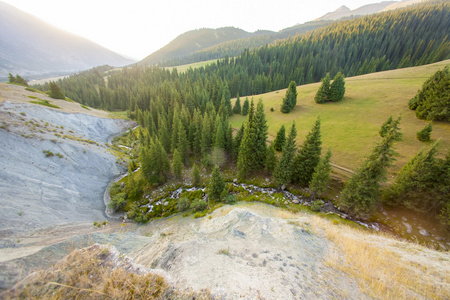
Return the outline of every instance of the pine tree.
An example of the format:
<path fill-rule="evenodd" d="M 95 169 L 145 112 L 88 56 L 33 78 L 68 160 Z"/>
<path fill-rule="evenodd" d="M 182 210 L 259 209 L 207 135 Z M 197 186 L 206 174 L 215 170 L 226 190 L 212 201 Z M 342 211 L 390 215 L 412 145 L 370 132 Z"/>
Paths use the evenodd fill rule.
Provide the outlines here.
<path fill-rule="evenodd" d="M 383 138 L 381 142 L 374 147 L 370 155 L 354 175 L 350 179 L 346 184 L 341 194 L 340 206 L 343 210 L 352 215 L 358 217 L 367 217 L 373 211 L 377 204 L 380 193 L 380 182 L 386 179 L 386 170 L 392 163 L 395 153 L 393 149 L 394 144 L 401 138 L 397 130 L 399 129 L 392 127 L 389 131 Z"/>
<path fill-rule="evenodd" d="M 308 186 L 311 180 L 314 170 L 319 162 L 321 153 L 321 141 L 320 124 L 321 126 L 320 118 L 318 118 L 313 126 L 311 130 L 308 134 L 303 144 L 299 150 L 297 155 L 294 160 L 293 167 L 292 180 L 296 182 L 305 187 Z"/>
<path fill-rule="evenodd" d="M 233 159 L 236 160 L 237 160 L 241 143 L 244 133 L 244 123 L 243 123 L 240 128 L 237 132 L 235 137 L 233 140 Z"/>
<path fill-rule="evenodd" d="M 329 98 L 330 82 L 330 76 L 328 72 L 325 77 L 321 80 L 322 83 L 317 92 L 314 99 L 316 103 L 321 104 L 321 103 L 325 103 Z"/>
<path fill-rule="evenodd" d="M 214 200 L 219 201 L 222 193 L 225 188 L 225 183 L 222 175 L 218 166 L 216 165 L 215 165 L 212 171 L 211 178 L 210 182 L 208 186 L 208 195 L 211 200 Z"/>
<path fill-rule="evenodd" d="M 182 157 L 178 149 L 175 149 L 174 153 L 173 154 L 172 170 L 174 175 L 178 180 L 182 178 L 182 174 L 183 164 Z"/>
<path fill-rule="evenodd" d="M 254 153 L 253 160 L 254 170 L 262 170 L 264 167 L 264 162 L 266 157 L 267 147 L 268 128 L 267 121 L 264 109 L 264 104 L 261 98 L 258 102 L 256 110 L 253 121 L 254 134 L 253 138 L 254 140 L 253 145 L 254 143 Z"/>
<path fill-rule="evenodd" d="M 11 83 L 15 83 L 15 78 L 11 73 L 7 73 L 10 75 L 8 75 L 9 77 L 9 81 L 7 82 Z"/>
<path fill-rule="evenodd" d="M 421 141 L 425 142 L 430 141 L 431 131 L 432 133 L 432 127 L 431 123 L 429 123 L 421 130 L 416 133 L 416 136 L 419 141 Z"/>
<path fill-rule="evenodd" d="M 280 186 L 291 182 L 293 168 L 292 167 L 293 160 L 295 156 L 296 149 L 296 145 L 295 141 L 297 133 L 295 126 L 295 121 L 291 128 L 290 132 L 286 141 L 283 147 L 281 157 L 274 171 L 274 176 L 276 184 Z"/>
<path fill-rule="evenodd" d="M 242 109 L 242 115 L 246 115 L 248 114 L 249 106 L 249 101 L 247 96 L 243 104 Z"/>
<path fill-rule="evenodd" d="M 49 95 L 51 98 L 58 99 L 65 99 L 64 93 L 62 91 L 56 83 L 52 81 L 50 81 L 49 86 L 50 90 Z"/>
<path fill-rule="evenodd" d="M 186 132 L 182 123 L 181 122 L 177 125 L 179 126 L 178 133 L 178 141 L 177 148 L 181 157 L 183 163 L 187 165 L 189 157 L 188 155 L 188 151 L 189 145 L 187 138 Z"/>
<path fill-rule="evenodd" d="M 445 198 L 449 191 L 445 192 L 445 185 L 449 186 L 448 180 L 446 184 L 438 180 L 450 177 L 450 174 L 444 175 L 439 173 L 438 161 L 436 157 L 437 151 L 440 141 L 440 139 L 428 148 L 422 150 L 413 157 L 408 163 L 404 165 L 400 173 L 396 176 L 395 181 L 383 194 L 383 199 L 386 204 L 391 205 L 403 204 L 409 208 L 422 212 L 434 210 L 434 213 L 439 212 L 438 206 L 440 206 L 440 198 Z"/>
<path fill-rule="evenodd" d="M 274 144 L 272 142 L 268 148 L 267 148 L 265 160 L 264 166 L 265 164 L 265 170 L 271 173 L 274 171 L 277 164 L 277 159 L 276 152 L 274 148 Z"/>
<path fill-rule="evenodd" d="M 212 134 L 211 130 L 210 121 L 208 114 L 205 112 L 203 119 L 202 125 L 201 136 L 201 145 L 202 155 L 204 156 L 208 154 L 211 148 L 212 140 Z"/>
<path fill-rule="evenodd" d="M 171 138 L 171 148 L 172 154 L 176 148 L 177 148 L 179 139 L 178 134 L 179 128 L 180 130 L 180 125 L 182 125 L 180 118 L 180 117 L 177 106 L 176 108 L 175 106 L 173 116 L 172 130 L 170 138 Z"/>
<path fill-rule="evenodd" d="M 286 140 L 286 132 L 285 127 L 283 124 L 282 126 L 279 131 L 278 131 L 275 139 L 273 144 L 276 151 L 281 151 L 284 144 Z"/>
<path fill-rule="evenodd" d="M 340 72 L 338 72 L 334 78 L 332 83 L 331 84 L 329 92 L 329 100 L 334 102 L 342 100 L 344 96 L 345 92 L 345 84 L 344 75 Z"/>
<path fill-rule="evenodd" d="M 298 95 L 295 81 L 291 81 L 286 92 L 285 96 L 282 101 L 281 110 L 281 112 L 286 113 L 288 113 L 294 109 L 297 103 L 297 95 Z"/>
<path fill-rule="evenodd" d="M 171 143 L 168 129 L 167 124 L 167 122 L 164 116 L 159 116 L 158 119 L 158 137 L 166 152 L 169 152 L 170 150 L 170 145 Z"/>
<path fill-rule="evenodd" d="M 28 84 L 26 80 L 20 76 L 21 75 L 16 74 L 15 83 L 18 84 L 26 86 L 28 86 Z M 59 99 L 66 99 L 64 98 L 56 98 Z"/>
<path fill-rule="evenodd" d="M 192 184 L 195 186 L 200 186 L 201 182 L 201 177 L 200 172 L 196 164 L 195 163 L 192 169 Z"/>
<path fill-rule="evenodd" d="M 235 104 L 233 108 L 233 113 L 236 114 L 241 114 L 241 106 L 240 101 L 239 94 L 238 92 L 237 97 Z"/>
<path fill-rule="evenodd" d="M 239 151 L 237 163 L 238 177 L 239 179 L 243 179 L 247 177 L 253 170 L 255 166 L 254 165 L 255 135 L 254 120 L 254 103 L 252 99 L 247 119 L 244 129 L 244 132 Z"/>
<path fill-rule="evenodd" d="M 330 161 L 332 155 L 330 150 L 328 150 L 324 157 L 320 160 L 314 171 L 310 184 L 309 189 L 310 187 L 310 197 L 313 201 L 316 197 L 320 197 L 327 187 L 330 177 L 331 168 Z"/>

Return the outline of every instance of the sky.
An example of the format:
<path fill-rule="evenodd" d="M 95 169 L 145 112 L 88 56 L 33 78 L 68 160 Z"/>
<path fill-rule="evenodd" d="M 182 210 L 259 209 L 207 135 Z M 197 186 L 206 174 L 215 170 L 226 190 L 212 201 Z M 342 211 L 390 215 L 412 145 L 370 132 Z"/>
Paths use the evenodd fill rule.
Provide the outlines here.
<path fill-rule="evenodd" d="M 201 28 L 217 28 L 229 26 L 240 28 L 250 33 L 260 29 L 276 31 L 315 19 L 344 5 L 353 10 L 366 4 L 381 2 L 381 0 L 243 0 L 158 0 L 9 0 L 0 0 L 37 17 L 59 28 L 89 39 L 111 50 L 129 58 L 140 60 L 161 48 L 181 34 L 188 31 Z"/>

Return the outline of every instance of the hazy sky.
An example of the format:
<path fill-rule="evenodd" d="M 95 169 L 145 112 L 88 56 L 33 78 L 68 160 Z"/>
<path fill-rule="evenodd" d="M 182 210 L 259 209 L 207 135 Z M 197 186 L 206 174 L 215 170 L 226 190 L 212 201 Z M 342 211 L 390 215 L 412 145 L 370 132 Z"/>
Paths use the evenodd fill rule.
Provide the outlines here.
<path fill-rule="evenodd" d="M 352 9 L 371 3 L 381 2 L 381 0 L 254 0 L 162 0 L 158 1 L 150 0 L 0 0 L 8 3 L 21 10 L 36 16 L 57 27 L 87 38 L 120 54 L 137 59 L 141 59 L 159 49 L 184 32 L 195 29 L 204 28 L 218 28 L 228 26 L 237 27 L 252 32 L 261 29 L 276 31 L 317 18 L 344 5 Z"/>

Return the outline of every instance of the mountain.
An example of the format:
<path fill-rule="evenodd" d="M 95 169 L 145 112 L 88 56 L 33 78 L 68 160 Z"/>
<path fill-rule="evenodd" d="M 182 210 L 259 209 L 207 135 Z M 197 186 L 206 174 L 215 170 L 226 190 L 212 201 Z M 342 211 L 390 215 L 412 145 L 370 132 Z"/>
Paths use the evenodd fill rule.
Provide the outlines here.
<path fill-rule="evenodd" d="M 245 38 L 257 36 L 274 34 L 274 32 L 268 31 L 257 31 L 254 33 L 250 33 L 238 28 L 230 27 L 223 27 L 225 28 L 214 29 L 206 28 L 189 31 L 180 35 L 164 47 L 148 56 L 138 63 L 141 65 L 147 65 L 156 64 L 173 59 L 190 55 L 196 52 L 222 43 Z"/>
<path fill-rule="evenodd" d="M 56 28 L 43 21 L 8 4 L 0 2 L 0 55 L 0 78 L 7 78 L 8 73 L 19 74 L 28 78 L 60 74 L 66 74 L 88 69 L 96 66 L 108 64 L 119 67 L 133 62 L 89 40 Z"/>
<path fill-rule="evenodd" d="M 395 9 L 405 7 L 412 4 L 424 1 L 422 0 L 405 0 L 401 1 L 383 1 L 379 3 L 368 4 L 353 10 L 350 10 L 347 6 L 342 6 L 332 12 L 330 12 L 314 20 L 314 21 L 335 20 L 352 16 L 362 16 Z"/>
<path fill-rule="evenodd" d="M 328 25 L 330 21 L 314 21 L 296 25 L 277 32 L 262 30 L 250 33 L 238 28 L 229 27 L 214 29 L 200 29 L 187 32 L 179 36 L 164 47 L 143 59 L 137 64 L 146 65 L 159 64 L 165 66 L 173 66 L 221 58 L 227 56 L 231 57 L 239 55 L 246 49 L 254 49 L 272 43 L 277 40 L 286 38 L 300 34 Z"/>
<path fill-rule="evenodd" d="M 368 15 L 384 11 L 405 7 L 424 0 L 404 0 L 402 1 L 386 1 L 370 4 L 351 10 L 347 6 L 342 6 L 333 12 L 328 13 L 321 17 L 315 20 L 283 29 L 278 32 L 266 31 L 258 31 L 254 33 L 249 33 L 239 29 L 230 27 L 215 29 L 200 29 L 187 32 L 179 36 L 164 47 L 148 56 L 137 64 L 141 65 L 151 65 L 158 64 L 162 66 L 174 66 L 210 60 L 223 58 L 227 56 L 232 57 L 239 55 L 246 49 L 256 49 L 279 40 L 285 39 L 314 30 L 318 28 L 326 26 L 335 20 L 351 17 Z"/>

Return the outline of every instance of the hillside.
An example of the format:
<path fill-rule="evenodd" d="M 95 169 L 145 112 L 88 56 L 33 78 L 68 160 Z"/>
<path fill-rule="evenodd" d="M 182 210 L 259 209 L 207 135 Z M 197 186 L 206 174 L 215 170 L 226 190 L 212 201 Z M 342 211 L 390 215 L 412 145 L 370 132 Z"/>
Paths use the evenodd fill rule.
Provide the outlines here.
<path fill-rule="evenodd" d="M 159 63 L 181 57 L 190 55 L 196 52 L 210 47 L 219 44 L 233 40 L 237 40 L 253 36 L 255 36 L 271 34 L 273 32 L 262 31 L 258 31 L 254 33 L 249 33 L 241 29 L 230 27 L 224 27 L 226 28 L 212 29 L 207 28 L 189 31 L 177 37 L 167 45 L 143 59 L 138 65 L 150 65 Z"/>
<path fill-rule="evenodd" d="M 200 29 L 187 32 L 181 35 L 159 50 L 151 54 L 138 63 L 141 65 L 152 65 L 157 64 L 163 66 L 173 66 L 223 58 L 227 56 L 232 57 L 239 55 L 246 49 L 256 49 L 262 46 L 297 35 L 305 33 L 327 25 L 336 20 L 352 17 L 360 17 L 409 6 L 423 0 L 405 0 L 401 1 L 383 1 L 379 3 L 370 4 L 351 10 L 344 5 L 336 10 L 314 20 L 283 29 L 278 32 L 264 31 L 258 31 L 254 33 L 249 33 L 239 29 L 230 27 L 215 29 Z"/>
<path fill-rule="evenodd" d="M 7 80 L 8 72 L 14 74 L 20 74 L 28 79 L 61 74 L 68 74 L 98 66 L 108 64 L 114 66 L 122 66 L 131 63 L 132 61 L 86 39 L 58 29 L 31 15 L 23 12 L 8 4 L 0 2 L 0 42 L 0 79 Z"/>
<path fill-rule="evenodd" d="M 417 92 L 425 81 L 438 70 L 450 65 L 450 60 L 440 62 L 424 66 L 388 71 L 346 78 L 346 92 L 343 100 L 337 103 L 315 104 L 314 97 L 321 83 L 298 86 L 298 100 L 296 108 L 290 114 L 284 114 L 279 111 L 286 89 L 254 96 L 255 100 L 263 99 L 269 126 L 269 139 L 273 140 L 280 127 L 284 124 L 288 128 L 295 120 L 298 132 L 297 144 L 300 145 L 317 117 L 321 116 L 322 128 L 323 147 L 332 149 L 333 153 L 332 162 L 347 169 L 356 170 L 371 150 L 375 142 L 379 139 L 378 130 L 383 123 L 390 115 L 395 116 L 401 115 L 402 119 L 400 126 L 404 139 L 396 145 L 396 151 L 400 152 L 392 171 L 394 175 L 406 162 L 426 144 L 416 139 L 416 133 L 429 122 L 417 119 L 414 112 L 408 108 L 408 102 Z M 443 139 L 439 152 L 444 153 L 450 149 L 450 124 L 443 122 L 433 122 L 432 140 Z M 235 114 L 230 120 L 234 128 L 238 128 L 246 118 Z M 269 111 L 273 106 L 274 112 Z M 341 173 L 337 168 L 336 172 Z"/>

